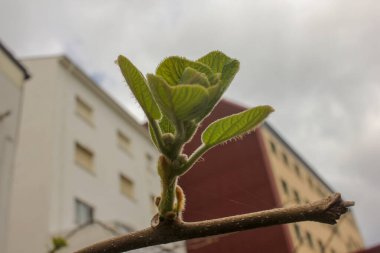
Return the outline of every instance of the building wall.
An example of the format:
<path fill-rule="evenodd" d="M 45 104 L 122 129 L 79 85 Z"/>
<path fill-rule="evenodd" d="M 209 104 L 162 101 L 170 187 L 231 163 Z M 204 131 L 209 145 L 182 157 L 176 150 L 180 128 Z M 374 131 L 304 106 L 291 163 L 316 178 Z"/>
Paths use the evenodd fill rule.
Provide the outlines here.
<path fill-rule="evenodd" d="M 276 188 L 278 192 L 283 206 L 287 206 L 294 205 L 298 203 L 305 203 L 318 200 L 327 196 L 334 192 L 291 148 L 275 133 L 271 127 L 264 125 L 261 129 L 265 145 L 265 151 L 268 155 L 270 163 L 270 168 L 272 169 L 276 184 Z M 293 252 L 312 253 L 322 252 L 335 253 L 342 253 L 351 252 L 361 248 L 364 246 L 362 238 L 353 218 L 352 213 L 348 213 L 343 216 L 336 226 L 329 225 L 312 222 L 305 222 L 287 225 L 288 232 L 289 231 L 295 248 Z M 296 229 L 297 225 L 300 231 L 300 236 L 297 236 Z M 312 241 L 310 244 L 306 233 L 309 233 Z"/>
<path fill-rule="evenodd" d="M 358 251 L 355 253 L 380 253 L 380 245 L 376 245 L 376 246 L 369 248 Z"/>
<path fill-rule="evenodd" d="M 187 200 L 187 207 L 184 214 L 185 220 L 190 221 L 204 220 L 274 208 L 278 206 L 276 192 L 273 191 L 270 172 L 267 168 L 266 160 L 261 147 L 260 132 L 247 134 L 242 140 L 232 141 L 225 145 L 219 146 L 211 150 L 186 174 L 180 179 L 180 184 L 184 189 Z M 209 238 L 198 239 L 187 242 L 188 252 L 195 253 L 252 252 L 289 252 L 291 245 L 284 230 L 284 226 L 275 226 Z M 201 131 L 197 133 L 194 139 L 186 148 L 188 154 L 200 144 L 200 133 L 211 121 L 243 110 L 244 108 L 223 100 L 202 125 Z"/>
<path fill-rule="evenodd" d="M 157 154 L 150 141 L 146 130 L 134 120 L 74 65 L 65 56 L 25 60 L 25 62 L 34 77 L 28 84 L 25 93 L 20 133 L 20 146 L 17 153 L 14 185 L 12 197 L 10 224 L 8 253 L 19 252 L 45 252 L 50 236 L 77 226 L 75 215 L 75 199 L 79 199 L 94 208 L 94 218 L 106 222 L 116 221 L 132 229 L 138 229 L 148 226 L 153 215 L 152 196 L 160 193 L 159 179 L 154 168 Z M 81 167 L 75 160 L 75 143 L 79 143 L 93 152 L 94 163 L 92 172 Z M 78 96 L 93 109 L 93 122 L 89 123 L 75 111 Z M 131 198 L 121 194 L 119 178 L 121 173 L 133 181 L 134 194 Z M 117 133 L 120 129 L 130 140 L 130 152 L 126 152 L 118 146 Z M 146 153 L 153 157 L 153 162 L 147 162 Z M 23 242 L 19 244 L 21 237 Z"/>
<path fill-rule="evenodd" d="M 151 195 L 158 195 L 160 191 L 159 180 L 154 169 L 155 164 L 147 165 L 146 154 L 150 154 L 156 161 L 157 154 L 148 137 L 146 131 L 141 125 L 136 126 L 134 121 L 128 120 L 122 117 L 95 93 L 90 91 L 87 86 L 79 84 L 80 76 L 74 71 L 71 76 L 66 74 L 62 81 L 66 83 L 65 90 L 65 125 L 62 137 L 63 159 L 65 163 L 64 175 L 60 179 L 65 188 L 59 202 L 63 205 L 63 214 L 61 220 L 62 226 L 58 227 L 65 229 L 75 225 L 73 208 L 74 198 L 82 199 L 95 208 L 96 219 L 104 221 L 117 220 L 132 228 L 137 229 L 148 226 L 153 215 L 151 207 Z M 81 143 L 94 152 L 95 161 L 94 173 L 89 173 L 74 162 L 74 152 L 75 142 Z M 75 100 L 77 95 L 93 108 L 94 114 L 93 124 L 89 124 L 75 112 Z M 131 199 L 120 193 L 119 180 L 120 173 L 133 181 L 135 194 Z M 130 139 L 131 143 L 129 153 L 118 146 L 117 135 L 119 130 Z M 66 65 L 65 73 L 71 67 Z M 109 208 L 115 206 L 119 208 Z"/>
<path fill-rule="evenodd" d="M 18 138 L 18 126 L 20 114 L 20 105 L 22 94 L 22 89 L 24 77 L 22 72 L 2 49 L 0 47 L 0 252 L 4 252 L 6 245 L 6 232 L 8 225 L 10 193 L 11 189 L 11 183 L 13 174 L 12 171 Z"/>
<path fill-rule="evenodd" d="M 50 208 L 49 204 L 52 191 L 52 182 L 53 173 L 57 168 L 61 162 L 60 157 L 59 140 L 60 128 L 63 122 L 59 105 L 62 91 L 62 86 L 57 84 L 56 80 L 60 80 L 58 73 L 59 69 L 57 65 L 45 59 L 33 64 L 25 63 L 33 74 L 33 78 L 25 86 L 23 102 L 23 111 L 20 126 L 20 140 L 16 159 L 14 179 L 12 192 L 11 213 L 9 221 L 11 225 L 8 239 L 9 245 L 7 253 L 16 252 L 27 252 L 28 248 L 31 252 L 42 252 L 46 251 L 46 243 L 49 239 L 49 220 Z M 19 243 L 21 237 L 25 243 Z"/>
<path fill-rule="evenodd" d="M 320 199 L 329 195 L 333 191 L 279 135 L 267 124 L 263 124 L 260 128 L 237 141 L 232 141 L 226 144 L 215 148 L 205 155 L 203 160 L 199 162 L 180 180 L 180 184 L 184 186 L 187 199 L 187 209 L 185 213 L 185 219 L 193 221 L 221 217 L 241 213 L 245 213 L 282 206 L 289 206 L 298 203 L 304 203 Z M 194 240 L 187 242 L 189 252 L 199 253 L 204 252 L 270 252 L 315 253 L 319 252 L 332 253 L 347 253 L 363 247 L 363 241 L 351 212 L 342 217 L 337 226 L 333 226 L 310 222 L 305 222 L 287 225 L 277 226 L 224 236 Z M 245 108 L 223 100 L 203 124 L 202 130 L 213 120 L 244 110 Z M 200 143 L 198 133 L 187 148 L 188 153 L 195 149 Z M 299 226 L 300 238 L 298 238 L 295 227 Z M 308 243 L 307 232 L 312 240 L 312 246 Z M 287 191 L 285 191 L 282 181 L 286 184 Z M 272 142 L 276 150 L 272 152 Z"/>

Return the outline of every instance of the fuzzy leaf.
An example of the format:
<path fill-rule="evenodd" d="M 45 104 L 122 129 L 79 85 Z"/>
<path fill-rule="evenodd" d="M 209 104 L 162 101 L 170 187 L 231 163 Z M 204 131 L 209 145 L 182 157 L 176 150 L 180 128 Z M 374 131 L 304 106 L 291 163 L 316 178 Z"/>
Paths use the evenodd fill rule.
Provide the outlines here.
<path fill-rule="evenodd" d="M 200 62 L 210 67 L 213 72 L 216 73 L 222 73 L 223 67 L 229 62 L 234 59 L 229 57 L 220 51 L 213 51 L 209 53 L 197 60 L 197 62 Z"/>
<path fill-rule="evenodd" d="M 182 121 L 186 120 L 190 120 L 198 115 L 204 108 L 208 101 L 208 94 L 207 90 L 203 86 L 195 84 L 191 85 L 183 84 L 176 86 L 169 86 L 162 77 L 148 74 L 148 81 L 154 97 L 163 113 L 175 124 L 178 120 Z"/>
<path fill-rule="evenodd" d="M 244 134 L 253 130 L 272 112 L 273 112 L 273 108 L 269 106 L 260 106 L 220 119 L 210 124 L 202 134 L 202 141 L 207 147 L 211 147 L 222 143 L 232 138 L 238 137 Z"/>
<path fill-rule="evenodd" d="M 231 60 L 233 61 L 228 62 L 223 68 L 221 75 L 221 81 L 217 84 L 215 89 L 213 92 L 213 96 L 210 96 L 210 99 L 207 110 L 205 110 L 206 114 L 205 116 L 212 111 L 212 110 L 216 105 L 221 98 L 222 96 L 229 86 L 239 69 L 239 61 L 235 60 Z"/>
<path fill-rule="evenodd" d="M 130 89 L 136 98 L 148 118 L 156 119 L 160 119 L 161 113 L 147 85 L 146 80 L 139 70 L 124 56 L 120 55 L 118 58 L 117 62 L 126 81 Z"/>
<path fill-rule="evenodd" d="M 159 128 L 161 129 L 161 133 L 164 134 L 169 133 L 174 134 L 176 130 L 175 128 L 168 118 L 164 115 L 163 115 L 159 122 Z M 159 147 L 157 137 L 153 128 L 150 121 L 149 123 L 148 121 L 149 131 L 149 132 L 151 139 L 155 146 L 159 149 Z"/>
<path fill-rule="evenodd" d="M 220 79 L 216 85 L 212 86 L 212 93 L 209 89 L 210 97 L 209 102 L 206 109 L 204 110 L 204 114 L 199 116 L 199 121 L 208 115 L 216 105 L 222 96 L 229 86 L 239 69 L 240 65 L 239 61 L 231 58 L 219 51 L 213 51 L 199 59 L 197 61 L 203 63 L 207 65 L 216 73 L 220 75 Z"/>
<path fill-rule="evenodd" d="M 175 132 L 175 128 L 168 118 L 165 116 L 163 116 L 159 122 L 160 130 L 161 128 L 162 133 L 170 133 L 174 134 Z"/>
<path fill-rule="evenodd" d="M 183 57 L 174 56 L 167 58 L 159 64 L 156 71 L 156 75 L 163 77 L 166 82 L 171 86 L 178 85 L 184 72 L 187 67 L 191 67 L 199 72 L 204 74 L 209 78 L 211 78 L 213 74 L 209 67 L 201 63 L 197 62 L 191 61 Z"/>
<path fill-rule="evenodd" d="M 208 86 L 209 88 L 210 84 L 208 80 L 206 75 L 203 73 L 201 73 L 190 67 L 186 67 L 181 77 L 180 84 L 198 84 L 203 86 L 207 88 Z"/>
<path fill-rule="evenodd" d="M 150 122 L 148 122 L 148 126 L 150 137 L 153 143 L 157 148 L 158 149 L 159 149 L 158 140 L 157 142 L 157 137 L 152 126 Z"/>
<path fill-rule="evenodd" d="M 223 94 L 230 84 L 239 70 L 240 66 L 240 64 L 238 60 L 232 60 L 226 64 L 223 68 L 221 78 L 222 82 L 221 89 L 221 95 Z"/>

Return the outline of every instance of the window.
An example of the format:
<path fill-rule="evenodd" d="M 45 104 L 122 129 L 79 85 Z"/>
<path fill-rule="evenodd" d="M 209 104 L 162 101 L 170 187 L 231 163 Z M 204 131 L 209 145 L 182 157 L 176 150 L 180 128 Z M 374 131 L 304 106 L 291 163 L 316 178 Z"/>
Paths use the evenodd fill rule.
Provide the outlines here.
<path fill-rule="evenodd" d="M 322 241 L 320 240 L 318 240 L 318 245 L 320 253 L 325 253 L 325 247 Z"/>
<path fill-rule="evenodd" d="M 296 173 L 298 177 L 301 177 L 301 172 L 299 167 L 296 163 L 294 166 L 294 168 Z"/>
<path fill-rule="evenodd" d="M 308 176 L 308 183 L 310 188 L 311 188 L 315 187 L 313 185 L 313 181 L 310 176 L 309 178 Z"/>
<path fill-rule="evenodd" d="M 310 233 L 310 232 L 307 231 L 306 233 L 306 237 L 308 244 L 310 247 L 311 248 L 315 247 L 314 246 L 313 238 L 312 237 Z"/>
<path fill-rule="evenodd" d="M 301 244 L 303 243 L 303 239 L 302 234 L 300 228 L 298 224 L 294 224 L 294 228 L 296 236 L 298 240 Z"/>
<path fill-rule="evenodd" d="M 87 148 L 77 142 L 75 145 L 75 160 L 77 164 L 88 171 L 93 172 L 94 172 L 94 155 L 92 151 L 91 151 Z"/>
<path fill-rule="evenodd" d="M 289 192 L 287 183 L 282 179 L 281 180 L 281 185 L 283 190 L 285 194 L 289 194 L 287 193 Z"/>
<path fill-rule="evenodd" d="M 76 113 L 88 123 L 93 124 L 93 109 L 85 102 L 79 97 L 77 95 L 76 100 Z"/>
<path fill-rule="evenodd" d="M 124 134 L 120 131 L 118 131 L 117 134 L 117 139 L 118 145 L 122 150 L 128 152 L 126 153 L 130 153 L 131 150 L 130 149 L 131 142 L 130 138 L 129 138 Z"/>
<path fill-rule="evenodd" d="M 332 226 L 332 232 L 335 236 L 336 235 L 340 237 L 340 233 L 338 229 L 338 226 Z"/>
<path fill-rule="evenodd" d="M 130 198 L 134 198 L 134 184 L 132 180 L 123 175 L 120 175 L 119 179 L 120 183 L 120 191 L 123 195 L 128 197 Z"/>
<path fill-rule="evenodd" d="M 271 151 L 275 154 L 276 154 L 276 148 L 275 144 L 271 141 L 270 142 Z"/>
<path fill-rule="evenodd" d="M 293 190 L 294 199 L 297 203 L 301 203 L 301 200 L 299 194 L 297 190 Z"/>
<path fill-rule="evenodd" d="M 146 153 L 145 157 L 146 156 L 147 169 L 152 172 L 154 171 L 153 166 L 153 156 L 150 154 Z"/>
<path fill-rule="evenodd" d="M 346 246 L 349 252 L 353 251 L 357 248 L 357 244 L 356 243 L 352 237 L 353 236 L 349 236 L 348 238 L 348 242 L 347 242 Z"/>
<path fill-rule="evenodd" d="M 288 158 L 286 154 L 284 153 L 282 153 L 283 162 L 287 165 L 289 164 Z"/>
<path fill-rule="evenodd" d="M 76 224 L 81 225 L 94 222 L 93 221 L 93 218 L 94 210 L 92 207 L 85 203 L 77 199 L 75 199 L 75 220 Z"/>

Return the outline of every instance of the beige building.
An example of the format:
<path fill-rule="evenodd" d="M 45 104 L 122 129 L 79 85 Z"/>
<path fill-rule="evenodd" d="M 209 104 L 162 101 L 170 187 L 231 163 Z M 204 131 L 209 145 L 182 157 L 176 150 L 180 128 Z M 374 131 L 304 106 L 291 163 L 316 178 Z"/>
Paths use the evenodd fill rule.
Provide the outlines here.
<path fill-rule="evenodd" d="M 29 78 L 29 74 L 25 69 L 4 46 L 0 43 L 0 252 L 4 252 L 6 244 L 6 228 L 8 224 L 10 195 L 11 185 L 10 183 L 13 176 L 12 171 L 18 140 L 18 129 L 21 110 L 21 105 L 24 81 Z"/>
<path fill-rule="evenodd" d="M 155 162 L 158 154 L 151 143 L 146 129 L 135 121 L 132 117 L 67 58 L 63 56 L 30 59 L 22 61 L 33 77 L 26 83 L 22 100 L 22 117 L 17 125 L 19 130 L 19 140 L 12 172 L 11 189 L 8 195 L 10 200 L 5 234 L 7 243 L 5 249 L 0 250 L 3 253 L 37 253 L 46 252 L 52 235 L 66 235 L 74 229 L 97 220 L 122 233 L 147 227 L 156 211 L 152 199 L 160 193 L 159 178 L 155 169 Z M 85 233 L 75 239 L 75 244 L 69 246 L 71 250 L 99 240 L 103 233 Z M 7 97 L 12 98 L 12 93 L 0 93 L 0 101 Z M 185 252 L 181 245 L 173 252 Z M 86 239 L 78 242 L 78 238 Z"/>
<path fill-rule="evenodd" d="M 334 192 L 315 172 L 276 132 L 270 125 L 265 124 L 261 129 L 266 151 L 277 190 L 278 196 L 283 206 L 306 203 L 326 197 Z M 344 253 L 353 252 L 364 247 L 364 243 L 358 228 L 354 220 L 352 213 L 346 213 L 335 226 L 312 222 L 305 222 L 287 225 L 294 250 L 293 252 L 312 253 Z"/>

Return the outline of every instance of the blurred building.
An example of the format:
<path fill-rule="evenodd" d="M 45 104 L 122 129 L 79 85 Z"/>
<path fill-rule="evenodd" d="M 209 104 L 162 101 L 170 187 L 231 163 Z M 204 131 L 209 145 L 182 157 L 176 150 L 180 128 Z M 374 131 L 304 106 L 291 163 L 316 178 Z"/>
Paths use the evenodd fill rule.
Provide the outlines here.
<path fill-rule="evenodd" d="M 268 124 L 263 124 L 259 129 L 239 140 L 214 148 L 205 155 L 203 160 L 197 163 L 180 181 L 180 185 L 184 188 L 187 199 L 187 209 L 184 215 L 186 220 L 193 221 L 215 218 L 298 204 L 306 203 L 323 198 L 335 191 L 328 185 L 324 181 L 298 153 Z M 188 252 L 193 253 L 255 252 L 324 253 L 346 253 L 354 251 L 363 247 L 363 241 L 352 214 L 352 212 L 344 215 L 336 226 L 310 222 L 305 222 L 259 229 L 209 238 L 198 239 L 187 242 Z M 211 121 L 247 109 L 230 102 L 222 101 L 205 121 L 201 130 L 205 128 Z M 193 140 L 187 147 L 188 154 L 200 145 L 199 131 Z"/>
<path fill-rule="evenodd" d="M 26 70 L 4 46 L 0 41 L 0 252 L 4 252 L 4 248 L 6 244 L 6 233 L 7 221 L 9 216 L 9 212 L 8 208 L 10 200 L 10 193 L 11 187 L 10 180 L 12 177 L 12 169 L 14 164 L 15 152 L 18 140 L 18 129 L 20 117 L 23 88 L 24 82 L 30 77 Z"/>
<path fill-rule="evenodd" d="M 160 192 L 159 179 L 155 170 L 156 151 L 152 146 L 145 128 L 141 126 L 111 98 L 66 57 L 62 56 L 30 59 L 24 61 L 22 66 L 0 43 L 0 253 L 36 253 L 47 252 L 51 236 L 59 235 L 68 239 L 69 247 L 59 252 L 69 252 L 97 241 L 149 226 L 151 218 L 156 211 L 152 199 Z M 238 141 L 212 149 L 179 183 L 185 188 L 188 203 L 185 215 L 186 220 L 202 220 L 308 202 L 324 197 L 333 191 L 295 151 L 284 141 L 270 125 L 264 124 L 260 129 Z M 188 251 L 193 253 L 254 252 L 315 252 L 336 253 L 351 252 L 363 247 L 363 242 L 353 217 L 351 212 L 343 217 L 336 227 L 309 222 L 272 227 L 231 234 L 192 240 L 187 243 Z M 212 120 L 241 111 L 245 108 L 223 100 L 204 124 L 203 128 Z M 140 252 L 184 252 L 182 243 L 166 246 L 151 247 Z M 194 150 L 199 144 L 199 132 L 194 141 L 187 146 L 187 152 Z M 28 81 L 29 75 L 23 64 L 33 76 Z"/>
<path fill-rule="evenodd" d="M 27 74 L 12 58 L 6 59 L 0 54 L 1 68 L 3 72 L 3 62 L 7 61 L 6 74 L 1 73 L 0 113 L 4 116 L 0 124 L 13 120 L 7 128 L 11 137 L 18 135 L 18 142 L 14 157 L 7 155 L 7 168 L 3 169 L 3 154 L 0 180 L 8 182 L 5 193 L 6 205 L 2 204 L 2 212 L 5 208 L 7 213 L 0 226 L 5 243 L 0 243 L 0 253 L 38 253 L 47 252 L 51 236 L 58 235 L 66 237 L 79 227 L 87 229 L 76 230 L 74 241 L 69 250 L 96 242 L 112 234 L 99 232 L 98 226 L 86 226 L 96 220 L 121 233 L 132 231 L 150 226 L 150 221 L 156 211 L 152 199 L 160 193 L 159 179 L 155 169 L 155 162 L 158 155 L 150 140 L 146 129 L 138 123 L 74 64 L 67 58 L 63 56 L 29 59 L 22 62 L 33 76 L 24 86 L 23 94 L 21 96 L 20 88 Z M 175 252 L 185 252 L 183 247 L 176 247 Z M 18 110 L 22 111 L 21 118 L 16 121 Z M 6 101 L 14 103 L 11 105 L 3 105 Z M 7 111 L 12 111 L 7 119 Z M 93 228 L 94 233 L 86 233 Z M 5 79 L 8 73 L 12 78 Z M 4 134 L 1 132 L 2 143 Z"/>
<path fill-rule="evenodd" d="M 370 248 L 365 249 L 355 252 L 358 253 L 380 253 L 380 245 L 375 245 L 377 246 L 374 246 Z"/>

